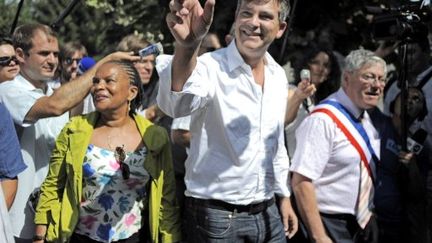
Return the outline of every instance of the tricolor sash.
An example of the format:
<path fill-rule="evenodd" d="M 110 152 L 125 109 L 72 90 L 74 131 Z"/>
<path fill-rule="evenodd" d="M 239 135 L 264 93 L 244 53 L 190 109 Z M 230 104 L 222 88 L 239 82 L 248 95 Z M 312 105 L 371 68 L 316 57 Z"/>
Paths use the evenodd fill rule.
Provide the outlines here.
<path fill-rule="evenodd" d="M 323 113 L 327 115 L 334 121 L 337 126 L 344 134 L 353 146 L 358 152 L 360 156 L 362 162 L 367 169 L 369 175 L 374 183 L 374 173 L 371 168 L 370 164 L 374 162 L 376 164 L 379 160 L 375 152 L 372 147 L 368 136 L 360 121 L 356 118 L 342 105 L 336 101 L 332 100 L 325 100 L 315 107 L 311 114 L 319 112 Z"/>

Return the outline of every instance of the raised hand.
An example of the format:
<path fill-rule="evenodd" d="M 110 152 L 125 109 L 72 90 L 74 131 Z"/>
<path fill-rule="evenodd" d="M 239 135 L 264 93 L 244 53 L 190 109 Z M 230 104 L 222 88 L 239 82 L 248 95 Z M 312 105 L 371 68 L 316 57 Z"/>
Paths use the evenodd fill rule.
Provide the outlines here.
<path fill-rule="evenodd" d="M 295 95 L 300 99 L 303 100 L 312 95 L 316 92 L 316 88 L 314 84 L 311 84 L 309 80 L 303 79 L 302 81 L 298 83 L 297 88 L 295 91 Z"/>
<path fill-rule="evenodd" d="M 179 44 L 186 47 L 191 46 L 196 46 L 204 37 L 207 33 L 209 29 L 213 19 L 215 0 L 207 0 L 203 9 L 198 0 L 171 0 L 169 5 L 170 11 L 166 18 L 167 24 L 170 30 L 177 42 Z"/>

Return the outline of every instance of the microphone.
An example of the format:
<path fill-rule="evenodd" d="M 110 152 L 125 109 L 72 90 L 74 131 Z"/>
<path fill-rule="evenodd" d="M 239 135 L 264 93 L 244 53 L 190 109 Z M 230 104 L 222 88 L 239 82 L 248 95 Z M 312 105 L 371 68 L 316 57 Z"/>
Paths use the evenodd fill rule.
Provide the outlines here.
<path fill-rule="evenodd" d="M 423 145 L 426 139 L 428 134 L 427 131 L 421 128 L 414 133 L 412 137 L 408 137 L 407 140 L 407 147 L 408 151 L 415 153 L 417 156 L 422 151 L 423 147 Z"/>
<path fill-rule="evenodd" d="M 310 71 L 307 69 L 302 69 L 300 73 L 300 78 L 301 80 L 305 79 L 310 80 Z"/>
<path fill-rule="evenodd" d="M 143 57 L 145 57 L 149 55 L 154 55 L 156 56 L 163 52 L 163 47 L 161 43 L 159 41 L 158 43 L 152 44 L 140 50 L 139 50 L 137 54 L 142 58 Z"/>
<path fill-rule="evenodd" d="M 93 67 L 96 63 L 96 62 L 93 58 L 89 57 L 83 57 L 80 61 L 78 65 L 77 75 L 81 75 Z"/>

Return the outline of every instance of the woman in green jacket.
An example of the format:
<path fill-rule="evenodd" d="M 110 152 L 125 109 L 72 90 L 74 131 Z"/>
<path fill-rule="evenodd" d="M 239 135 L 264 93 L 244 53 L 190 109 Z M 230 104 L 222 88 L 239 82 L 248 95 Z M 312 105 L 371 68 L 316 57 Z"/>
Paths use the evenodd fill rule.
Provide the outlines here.
<path fill-rule="evenodd" d="M 180 225 L 179 214 L 175 199 L 175 183 L 172 165 L 170 146 L 167 133 L 163 128 L 154 125 L 143 117 L 135 114 L 135 110 L 139 105 L 141 95 L 139 76 L 132 63 L 115 61 L 103 64 L 96 72 L 91 90 L 97 112 L 74 118 L 66 125 L 57 139 L 50 163 L 49 173 L 41 188 L 41 193 L 35 216 L 36 230 L 34 242 L 105 242 L 175 242 L 180 240 Z"/>

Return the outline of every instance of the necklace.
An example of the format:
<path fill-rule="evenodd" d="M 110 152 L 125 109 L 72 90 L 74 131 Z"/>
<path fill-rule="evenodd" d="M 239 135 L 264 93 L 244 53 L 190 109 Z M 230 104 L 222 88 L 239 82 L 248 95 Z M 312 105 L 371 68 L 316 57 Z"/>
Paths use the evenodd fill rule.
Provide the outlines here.
<path fill-rule="evenodd" d="M 123 144 L 120 146 L 112 146 L 111 139 L 114 138 L 119 137 L 118 135 L 112 136 L 110 133 L 107 137 L 107 144 L 109 148 L 109 149 L 113 151 L 114 149 L 115 148 L 120 147 L 124 148 L 124 144 Z"/>

